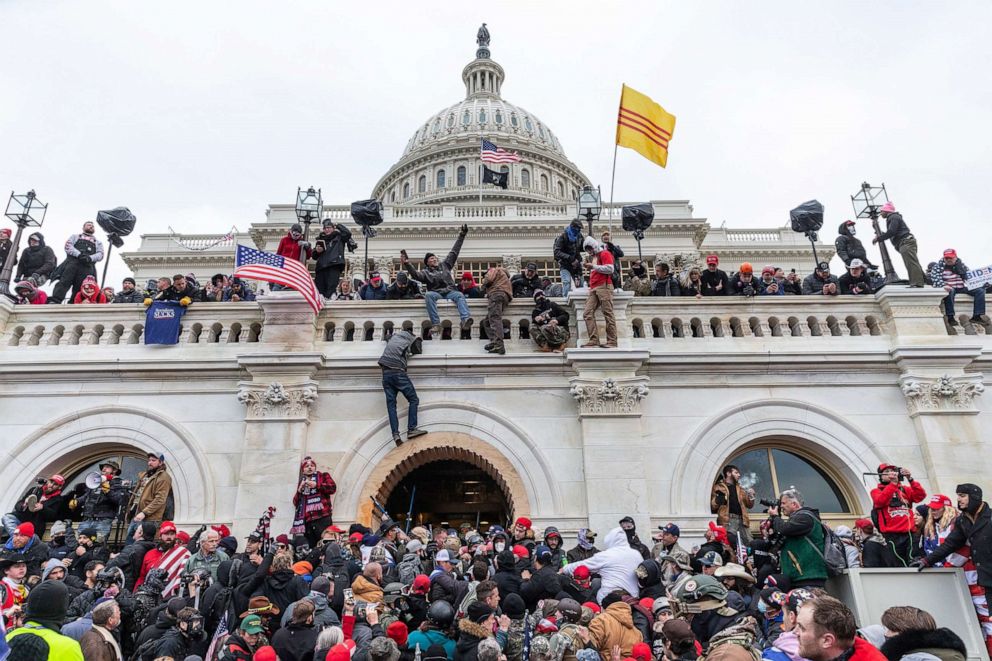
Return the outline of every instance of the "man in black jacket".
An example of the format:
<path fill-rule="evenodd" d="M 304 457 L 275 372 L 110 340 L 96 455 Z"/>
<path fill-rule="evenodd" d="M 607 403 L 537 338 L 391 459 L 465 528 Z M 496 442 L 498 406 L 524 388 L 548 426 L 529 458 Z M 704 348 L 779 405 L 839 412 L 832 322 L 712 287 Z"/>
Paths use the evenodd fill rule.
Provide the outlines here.
<path fill-rule="evenodd" d="M 961 513 L 954 522 L 954 526 L 943 543 L 919 562 L 919 570 L 933 566 L 965 546 L 970 546 L 970 557 L 977 569 L 978 584 L 987 590 L 992 590 L 992 512 L 988 503 L 983 500 L 983 490 L 975 484 L 966 483 L 956 486 L 957 507 Z"/>
<path fill-rule="evenodd" d="M 886 231 L 872 239 L 873 244 L 889 239 L 902 257 L 908 273 L 910 287 L 921 288 L 925 285 L 924 272 L 917 255 L 918 248 L 916 239 L 909 229 L 902 217 L 896 210 L 892 202 L 887 202 L 879 209 L 879 213 L 886 221 Z"/>
<path fill-rule="evenodd" d="M 58 263 L 53 249 L 45 244 L 44 237 L 40 232 L 35 232 L 28 236 L 28 247 L 21 253 L 17 266 L 15 281 L 20 281 L 24 279 L 29 279 L 37 286 L 41 286 L 46 283 Z"/>
<path fill-rule="evenodd" d="M 543 290 L 537 289 L 534 294 L 535 307 L 532 312 L 532 326 L 530 330 L 531 336 L 541 351 L 547 352 L 554 351 L 561 351 L 567 343 L 570 337 L 569 326 L 569 313 L 565 308 L 547 298 Z"/>
<path fill-rule="evenodd" d="M 386 295 L 386 300 L 410 300 L 423 298 L 419 284 L 415 281 L 411 280 L 408 273 L 401 271 L 396 274 L 395 281 L 387 288 Z"/>
<path fill-rule="evenodd" d="M 835 242 L 835 246 L 838 257 L 840 257 L 846 266 L 850 267 L 852 260 L 857 259 L 861 260 L 868 268 L 874 270 L 879 268 L 871 263 L 868 257 L 865 249 L 861 241 L 855 237 L 856 231 L 855 222 L 851 220 L 847 220 L 838 227 L 838 236 Z"/>
<path fill-rule="evenodd" d="M 465 296 L 457 287 L 451 271 L 457 262 L 460 251 L 468 232 L 468 224 L 462 224 L 458 236 L 451 250 L 442 262 L 435 253 L 427 252 L 424 258 L 424 268 L 418 271 L 410 264 L 404 250 L 401 254 L 401 265 L 411 278 L 425 284 L 426 309 L 432 325 L 431 332 L 431 339 L 440 339 L 441 327 L 436 303 L 441 299 L 452 300 L 456 305 L 460 318 L 462 331 L 469 329 L 470 315 Z"/>
<path fill-rule="evenodd" d="M 422 339 L 405 330 L 398 330 L 391 335 L 378 362 L 382 372 L 382 385 L 385 395 L 393 442 L 398 446 L 403 442 L 399 429 L 399 422 L 396 407 L 397 394 L 402 393 L 407 400 L 409 407 L 407 441 L 427 433 L 417 427 L 417 411 L 419 400 L 414 386 L 407 373 L 409 356 L 422 353 Z"/>
<path fill-rule="evenodd" d="M 144 295 L 136 289 L 136 283 L 133 277 L 125 277 L 122 283 L 122 287 L 121 291 L 115 294 L 112 302 L 116 304 L 127 304 L 140 303 L 143 301 Z"/>
<path fill-rule="evenodd" d="M 95 488 L 85 490 L 82 494 L 77 496 L 75 510 L 81 512 L 83 518 L 81 528 L 93 527 L 106 540 L 109 535 L 113 521 L 126 498 L 126 493 L 119 475 L 121 471 L 118 463 L 113 460 L 106 460 L 99 465 L 101 481 Z"/>
<path fill-rule="evenodd" d="M 120 568 L 126 577 L 125 586 L 133 586 L 140 575 L 145 554 L 156 547 L 155 537 L 157 530 L 156 524 L 149 521 L 143 521 L 137 526 L 134 533 L 134 543 L 124 547 L 120 553 L 107 563 L 107 569 Z"/>
<path fill-rule="evenodd" d="M 154 647 L 154 653 L 149 656 L 142 656 L 143 659 L 157 659 L 161 657 L 176 659 L 185 659 L 191 652 L 194 646 L 205 637 L 203 625 L 203 619 L 193 607 L 185 607 L 178 613 L 176 625 L 162 636 Z"/>
<path fill-rule="evenodd" d="M 706 269 L 700 274 L 701 290 L 702 296 L 721 296 L 728 295 L 729 281 L 727 274 L 722 270 L 718 268 L 719 260 L 718 255 L 711 254 L 706 257 Z"/>
<path fill-rule="evenodd" d="M 848 264 L 848 271 L 839 278 L 838 282 L 840 294 L 845 295 L 855 295 L 868 294 L 872 293 L 872 288 L 871 283 L 866 271 L 865 266 L 861 259 L 855 258 Z"/>
<path fill-rule="evenodd" d="M 519 593 L 530 611 L 536 610 L 539 600 L 555 598 L 561 590 L 558 572 L 560 568 L 553 565 L 553 557 L 551 549 L 543 544 L 536 547 L 533 560 L 534 574 L 527 570 L 523 570 Z"/>
<path fill-rule="evenodd" d="M 96 277 L 96 271 L 95 264 L 103 259 L 104 255 L 102 243 L 94 236 L 95 226 L 93 222 L 87 222 L 83 224 L 81 233 L 71 235 L 65 245 L 66 259 L 59 268 L 60 272 L 59 281 L 47 302 L 54 304 L 61 304 L 67 292 L 72 288 L 70 302 L 80 290 L 84 279 L 88 276 Z"/>
<path fill-rule="evenodd" d="M 513 594 L 519 594 L 521 579 L 516 567 L 516 557 L 511 550 L 507 549 L 497 554 L 495 561 L 496 569 L 493 579 L 497 584 L 501 600 L 505 600 L 508 595 Z"/>
<path fill-rule="evenodd" d="M 562 234 L 557 237 L 553 246 L 553 255 L 559 266 L 562 283 L 562 296 L 567 298 L 574 281 L 576 287 L 582 287 L 582 259 L 584 238 L 582 234 L 582 223 L 574 218 Z"/>
<path fill-rule="evenodd" d="M 541 279 L 537 272 L 537 263 L 531 262 L 527 264 L 523 273 L 519 273 L 511 277 L 512 294 L 514 298 L 531 298 L 537 290 L 542 289 Z"/>
<path fill-rule="evenodd" d="M 315 283 L 318 290 L 324 298 L 330 298 L 336 291 L 342 273 L 345 267 L 345 250 L 354 251 L 351 231 L 341 223 L 336 224 L 330 219 L 324 219 L 322 231 L 316 238 L 313 253 L 316 260 Z"/>
<path fill-rule="evenodd" d="M 670 269 L 668 263 L 658 263 L 655 268 L 655 278 L 651 280 L 651 296 L 656 296 L 677 297 L 681 295 L 681 290 L 678 282 L 676 278 L 670 274 Z"/>

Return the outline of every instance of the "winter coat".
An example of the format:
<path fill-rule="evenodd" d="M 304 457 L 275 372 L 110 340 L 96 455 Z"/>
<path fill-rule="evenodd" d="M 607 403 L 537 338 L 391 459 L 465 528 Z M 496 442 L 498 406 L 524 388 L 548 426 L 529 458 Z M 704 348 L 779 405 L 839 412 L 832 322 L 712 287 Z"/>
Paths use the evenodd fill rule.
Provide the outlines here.
<path fill-rule="evenodd" d="M 387 300 L 388 286 L 383 282 L 381 282 L 379 287 L 375 287 L 370 283 L 366 283 L 360 287 L 358 295 L 361 300 Z"/>
<path fill-rule="evenodd" d="M 102 484 L 94 489 L 89 489 L 77 499 L 77 509 L 80 509 L 84 520 L 91 519 L 111 519 L 115 517 L 120 506 L 126 498 L 126 492 L 120 479 L 115 477 L 109 483 L 109 489 L 105 491 Z"/>
<path fill-rule="evenodd" d="M 630 658 L 633 645 L 642 641 L 642 635 L 634 626 L 631 607 L 622 601 L 618 601 L 611 604 L 590 622 L 588 628 L 592 644 L 599 652 L 603 659 L 612 659 L 612 651 L 615 646 L 621 646 L 621 658 Z"/>
<path fill-rule="evenodd" d="M 718 296 L 727 295 L 729 290 L 729 282 L 727 273 L 718 268 L 712 272 L 707 269 L 702 270 L 700 274 L 700 279 L 703 296 Z M 722 288 L 717 291 L 717 286 L 722 284 Z"/>
<path fill-rule="evenodd" d="M 13 638 L 22 635 L 35 635 L 43 639 L 48 645 L 49 653 L 47 659 L 54 661 L 83 661 L 84 659 L 79 643 L 65 636 L 34 621 L 28 620 L 22 626 L 7 632 L 6 639 L 9 646 Z"/>
<path fill-rule="evenodd" d="M 186 562 L 185 569 L 188 572 L 193 572 L 199 570 L 205 570 L 209 572 L 213 580 L 217 580 L 218 569 L 222 562 L 230 559 L 225 552 L 219 548 L 209 555 L 205 555 L 202 550 L 190 556 Z"/>
<path fill-rule="evenodd" d="M 116 293 L 111 302 L 115 304 L 134 304 L 143 302 L 145 294 L 137 289 L 134 289 L 129 292 L 121 291 Z"/>
<path fill-rule="evenodd" d="M 784 296 L 786 292 L 782 283 L 773 278 L 771 281 L 767 282 L 763 279 L 759 279 L 758 284 L 760 289 L 758 293 L 759 296 Z M 772 291 L 771 286 L 775 284 L 775 291 Z"/>
<path fill-rule="evenodd" d="M 867 294 L 872 293 L 871 281 L 866 271 L 862 271 L 861 275 L 856 278 L 849 271 L 841 275 L 838 280 L 839 290 L 840 294 L 846 295 Z M 856 285 L 860 291 L 857 292 L 852 291 Z"/>
<path fill-rule="evenodd" d="M 236 587 L 236 595 L 245 596 L 265 596 L 283 612 L 294 602 L 304 598 L 310 591 L 306 582 L 291 570 L 280 570 L 269 573 L 273 558 L 273 552 L 268 552 L 250 580 Z M 241 613 L 241 599 L 235 599 L 236 610 Z M 272 620 L 273 631 L 282 624 L 277 619 Z"/>
<path fill-rule="evenodd" d="M 507 301 L 511 300 L 516 294 L 515 288 L 511 283 L 508 272 L 503 267 L 493 267 L 488 270 L 486 275 L 483 280 L 483 285 L 487 298 L 491 294 L 498 292 L 503 292 L 507 297 Z"/>
<path fill-rule="evenodd" d="M 966 661 L 968 655 L 965 644 L 961 638 L 951 630 L 946 628 L 939 628 L 932 631 L 919 630 L 902 632 L 886 640 L 879 650 L 890 661 Z"/>
<path fill-rule="evenodd" d="M 49 558 L 49 547 L 41 541 L 38 535 L 34 535 L 25 546 L 18 549 L 13 548 L 13 537 L 9 538 L 2 548 L 4 555 L 17 554 L 23 556 L 23 559 L 27 566 L 27 576 L 41 576 L 44 566 Z M 44 526 L 39 529 L 44 531 Z"/>
<path fill-rule="evenodd" d="M 460 233 L 448 255 L 436 267 L 431 267 L 425 264 L 423 270 L 417 271 L 408 261 L 403 265 L 410 277 L 419 282 L 423 283 L 428 291 L 433 291 L 443 295 L 456 290 L 456 284 L 452 274 L 452 270 L 456 263 L 466 234 Z"/>
<path fill-rule="evenodd" d="M 143 629 L 135 640 L 134 647 L 136 649 L 146 642 L 152 640 L 159 640 L 175 625 L 175 621 L 170 618 L 166 609 L 163 609 L 158 612 L 155 622 L 147 626 Z"/>
<path fill-rule="evenodd" d="M 148 658 L 157 659 L 160 657 L 170 657 L 174 659 L 185 659 L 191 652 L 192 642 L 181 633 L 177 627 L 174 626 L 162 636 L 154 648 L 154 653 Z"/>
<path fill-rule="evenodd" d="M 785 540 L 780 553 L 780 562 L 782 573 L 794 583 L 802 581 L 817 580 L 825 580 L 827 576 L 826 564 L 822 555 L 824 544 L 824 528 L 816 511 L 804 506 L 786 520 L 778 516 L 772 517 L 772 528 L 776 534 L 783 535 Z"/>
<path fill-rule="evenodd" d="M 383 588 L 363 575 L 359 575 L 354 580 L 351 586 L 356 600 L 372 603 L 382 603 L 384 596 Z"/>
<path fill-rule="evenodd" d="M 251 661 L 253 654 L 251 646 L 236 632 L 228 636 L 220 646 L 219 657 L 220 661 Z"/>
<path fill-rule="evenodd" d="M 86 661 L 118 661 L 122 658 L 119 655 L 119 648 L 109 641 L 95 626 L 85 633 L 80 640 L 80 646 Z M 107 635 L 112 635 L 108 631 Z"/>
<path fill-rule="evenodd" d="M 464 581 L 458 581 L 453 575 L 438 568 L 434 570 L 430 576 L 430 587 L 428 601 L 431 602 L 438 600 L 448 601 L 453 607 L 457 609 L 467 593 L 470 585 Z"/>
<path fill-rule="evenodd" d="M 582 561 L 590 558 L 601 551 L 593 545 L 590 549 L 584 549 L 580 546 L 576 546 L 566 552 L 566 557 L 567 563 L 573 563 Z"/>
<path fill-rule="evenodd" d="M 886 231 L 879 236 L 879 241 L 890 240 L 893 246 L 898 250 L 899 246 L 905 238 L 911 236 L 911 233 L 900 213 L 890 213 L 886 219 Z"/>
<path fill-rule="evenodd" d="M 405 330 L 397 330 L 390 337 L 378 362 L 379 367 L 387 369 L 406 371 L 408 361 L 410 356 L 422 353 L 422 338 L 416 337 L 410 332 Z"/>
<path fill-rule="evenodd" d="M 168 495 L 172 485 L 172 480 L 163 465 L 154 474 L 150 476 L 137 502 L 134 502 L 134 495 L 137 495 L 139 487 L 136 488 L 128 505 L 128 510 L 137 507 L 136 512 L 143 512 L 147 521 L 163 521 Z M 139 486 L 148 475 L 148 471 L 142 471 L 134 483 Z"/>
<path fill-rule="evenodd" d="M 542 304 L 536 305 L 531 314 L 533 322 L 542 326 L 552 319 L 557 320 L 559 326 L 568 329 L 569 325 L 569 314 L 567 310 L 557 303 L 544 297 Z M 538 321 L 538 318 L 546 312 L 548 312 L 547 319 L 543 321 Z"/>
<path fill-rule="evenodd" d="M 237 296 L 240 302 L 248 302 L 256 300 L 255 293 L 245 284 L 236 282 L 224 289 L 221 300 L 224 302 L 232 302 L 234 297 Z"/>
<path fill-rule="evenodd" d="M 302 237 L 298 240 L 294 238 L 288 233 L 282 237 L 276 251 L 278 255 L 297 261 L 300 261 L 302 249 L 299 243 L 303 241 Z M 309 260 L 312 256 L 312 247 L 306 247 L 306 259 Z"/>
<path fill-rule="evenodd" d="M 672 274 L 663 279 L 657 278 L 651 279 L 650 296 L 665 296 L 674 297 L 681 296 L 681 289 L 678 281 Z"/>
<path fill-rule="evenodd" d="M 949 270 L 959 276 L 963 282 L 967 280 L 968 267 L 962 260 L 956 259 L 954 263 L 947 267 L 942 258 L 933 263 L 929 270 L 929 274 L 934 288 L 942 288 L 945 286 L 944 271 Z"/>
<path fill-rule="evenodd" d="M 847 267 L 853 259 L 860 259 L 867 266 L 873 266 L 868 258 L 865 248 L 860 240 L 850 235 L 846 221 L 840 225 L 838 229 L 839 235 L 835 241 L 835 245 L 837 256 L 841 258 Z"/>
<path fill-rule="evenodd" d="M 315 607 L 314 618 L 314 625 L 318 631 L 329 626 L 342 626 L 338 616 L 331 607 L 326 595 L 321 593 L 311 591 L 305 598 L 313 603 Z M 291 619 L 293 611 L 299 601 L 291 603 L 282 614 L 281 623 L 283 627 L 287 626 Z"/>
<path fill-rule="evenodd" d="M 798 637 L 794 631 L 787 631 L 781 633 L 775 640 L 773 646 L 766 648 L 762 654 L 763 661 L 809 661 L 798 654 L 799 642 Z"/>
<path fill-rule="evenodd" d="M 717 514 L 717 525 L 726 526 L 729 521 L 730 509 L 730 494 L 729 487 L 722 478 L 712 486 L 710 503 L 711 513 Z M 751 523 L 748 509 L 754 506 L 755 502 L 754 496 L 748 493 L 738 482 L 734 487 L 740 505 L 742 522 L 746 528 Z"/>
<path fill-rule="evenodd" d="M 39 246 L 29 246 L 22 251 L 18 260 L 15 281 L 19 281 L 34 275 L 38 275 L 48 279 L 57 265 L 57 260 L 54 252 L 51 247 L 47 246 L 44 241 L 44 236 L 40 233 L 35 232 L 28 237 L 39 240 Z"/>
<path fill-rule="evenodd" d="M 505 568 L 499 567 L 492 578 L 497 584 L 501 600 L 511 593 L 520 594 L 520 589 L 522 580 L 519 573 L 515 567 Z"/>
<path fill-rule="evenodd" d="M 455 661 L 478 661 L 478 645 L 483 639 L 495 637 L 493 632 L 483 625 L 475 623 L 466 618 L 458 622 L 458 637 L 456 642 Z M 501 649 L 505 647 L 506 637 L 505 632 L 499 632 L 496 637 Z"/>
<path fill-rule="evenodd" d="M 831 283 L 837 285 L 839 291 L 839 282 L 837 277 L 831 274 L 825 280 L 821 278 L 814 272 L 805 277 L 802 284 L 802 295 L 814 295 L 812 294 L 822 295 L 824 285 Z"/>
<path fill-rule="evenodd" d="M 85 547 L 86 549 L 82 555 L 72 555 L 72 563 L 69 568 L 69 573 L 74 576 L 81 579 L 85 579 L 85 565 L 94 560 L 97 560 L 105 564 L 109 561 L 110 555 L 109 549 L 103 544 L 94 543 L 89 547 Z"/>
<path fill-rule="evenodd" d="M 304 514 L 304 521 L 309 522 L 332 516 L 332 509 L 331 496 L 336 493 L 336 483 L 328 472 L 316 472 L 317 482 L 316 489 L 320 496 L 320 509 L 306 512 Z M 298 490 L 293 497 L 293 502 L 294 508 L 298 507 L 301 495 Z"/>
<path fill-rule="evenodd" d="M 585 566 L 593 573 L 601 575 L 601 586 L 597 595 L 597 601 L 601 602 L 604 597 L 612 591 L 620 588 L 625 589 L 631 596 L 639 596 L 639 589 L 634 572 L 643 559 L 640 553 L 630 547 L 625 531 L 618 527 L 609 531 L 604 538 L 604 550 L 587 560 L 566 565 L 562 570 L 571 576 L 577 566 Z"/>
<path fill-rule="evenodd" d="M 988 590 L 992 588 L 992 513 L 988 503 L 983 501 L 978 510 L 974 516 L 964 513 L 955 520 L 954 527 L 945 540 L 935 551 L 926 557 L 926 565 L 931 566 L 946 559 L 950 554 L 955 552 L 966 544 L 971 545 L 971 559 L 978 572 L 977 583 Z"/>
<path fill-rule="evenodd" d="M 518 273 L 511 278 L 512 296 L 522 298 L 532 298 L 535 291 L 542 289 L 541 282 L 541 277 L 536 272 L 533 277 L 528 278 L 525 273 Z"/>
<path fill-rule="evenodd" d="M 573 231 L 573 237 L 569 237 L 569 230 L 567 229 L 556 238 L 553 247 L 553 255 L 560 268 L 565 270 L 576 276 L 581 277 L 581 273 L 582 269 L 581 265 L 584 239 L 580 229 Z"/>
<path fill-rule="evenodd" d="M 280 661 L 312 661 L 314 657 L 314 651 L 319 631 L 314 625 L 303 625 L 291 622 L 274 633 L 270 644 L 275 650 Z"/>
<path fill-rule="evenodd" d="M 519 592 L 529 610 L 535 610 L 538 602 L 543 599 L 552 599 L 562 590 L 558 577 L 557 568 L 553 565 L 548 565 L 534 572 L 528 580 L 523 580 L 520 585 Z"/>
<path fill-rule="evenodd" d="M 31 522 L 34 526 L 37 533 L 42 537 L 48 523 L 69 518 L 68 501 L 60 491 L 56 491 L 45 494 L 42 487 L 36 486 L 27 490 L 17 502 L 12 512 L 19 522 L 24 523 Z M 42 508 L 36 512 L 27 511 L 24 506 L 24 500 L 30 495 L 35 495 L 38 503 L 42 504 Z M 42 562 L 49 558 L 45 557 Z"/>
<path fill-rule="evenodd" d="M 387 300 L 410 300 L 423 298 L 420 285 L 415 280 L 408 280 L 407 286 L 401 288 L 396 281 L 387 288 L 386 297 Z"/>
<path fill-rule="evenodd" d="M 429 647 L 434 644 L 441 645 L 445 649 L 448 659 L 452 660 L 455 658 L 456 644 L 455 640 L 445 636 L 443 632 L 430 628 L 424 631 L 420 630 L 410 631 L 406 645 L 410 648 L 415 649 L 418 643 L 422 652 L 426 652 Z"/>
<path fill-rule="evenodd" d="M 340 223 L 334 226 L 336 231 L 329 236 L 321 232 L 314 240 L 315 248 L 313 253 L 316 257 L 316 270 L 322 270 L 333 267 L 343 267 L 345 263 L 345 251 L 352 236 L 350 230 L 344 225 Z M 324 245 L 324 249 L 320 252 L 316 247 L 321 241 Z"/>
<path fill-rule="evenodd" d="M 729 279 L 729 288 L 726 295 L 735 296 L 755 296 L 759 294 L 761 289 L 760 280 L 752 275 L 750 281 L 745 282 L 742 278 L 739 272 Z"/>
<path fill-rule="evenodd" d="M 126 586 L 133 586 L 139 577 L 145 554 L 156 547 L 156 542 L 147 540 L 140 540 L 123 548 L 119 554 L 109 561 L 106 566 L 108 569 L 116 567 L 120 568 L 124 573 L 126 580 Z"/>
<path fill-rule="evenodd" d="M 880 484 L 871 491 L 871 496 L 873 503 L 873 519 L 877 518 L 876 526 L 880 533 L 907 533 L 913 531 L 914 521 L 914 516 L 911 508 L 914 503 L 922 502 L 926 496 L 926 492 L 918 481 L 913 480 L 909 484 L 904 486 L 900 483 Z"/>

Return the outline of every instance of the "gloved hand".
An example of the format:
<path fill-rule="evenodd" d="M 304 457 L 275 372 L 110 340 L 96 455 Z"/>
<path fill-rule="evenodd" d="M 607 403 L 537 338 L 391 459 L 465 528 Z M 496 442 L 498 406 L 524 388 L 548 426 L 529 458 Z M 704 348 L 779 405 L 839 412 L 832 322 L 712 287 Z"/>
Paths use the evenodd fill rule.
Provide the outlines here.
<path fill-rule="evenodd" d="M 463 236 L 467 235 L 469 229 L 467 224 L 463 224 L 460 229 L 460 234 Z"/>
<path fill-rule="evenodd" d="M 150 306 L 154 300 L 150 297 L 145 297 L 143 301 L 143 305 L 146 307 Z"/>
<path fill-rule="evenodd" d="M 922 572 L 925 569 L 929 567 L 929 566 L 925 558 L 923 559 L 919 559 L 914 561 L 909 565 L 912 567 L 916 567 L 918 572 Z"/>
<path fill-rule="evenodd" d="M 300 240 L 297 242 L 299 247 L 304 250 L 310 248 L 310 244 L 308 241 Z"/>
<path fill-rule="evenodd" d="M 82 254 L 77 258 L 79 262 L 86 264 L 88 264 L 92 263 L 92 260 L 90 256 L 85 254 Z"/>
<path fill-rule="evenodd" d="M 186 306 L 190 305 L 192 301 L 190 297 L 186 296 L 185 296 L 179 300 L 180 305 L 185 307 Z"/>

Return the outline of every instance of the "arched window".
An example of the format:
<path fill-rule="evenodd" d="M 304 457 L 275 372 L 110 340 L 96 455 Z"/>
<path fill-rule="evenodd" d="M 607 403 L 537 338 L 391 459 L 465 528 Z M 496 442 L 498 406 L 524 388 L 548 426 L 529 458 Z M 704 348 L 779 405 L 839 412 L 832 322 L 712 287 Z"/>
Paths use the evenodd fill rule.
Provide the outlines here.
<path fill-rule="evenodd" d="M 395 202 L 396 194 L 396 193 L 395 189 L 390 192 L 390 202 Z"/>
<path fill-rule="evenodd" d="M 462 123 L 464 126 L 468 126 L 470 123 L 471 119 L 470 112 L 466 109 L 463 114 Z"/>
<path fill-rule="evenodd" d="M 427 180 L 426 175 L 421 175 L 418 180 L 417 189 L 418 193 L 425 193 L 426 191 Z"/>
<path fill-rule="evenodd" d="M 442 170 L 438 170 L 436 177 L 436 188 L 440 189 L 445 187 L 446 183 L 446 175 L 445 170 L 441 169 Z"/>
<path fill-rule="evenodd" d="M 480 109 L 478 114 L 479 124 L 486 124 L 488 120 L 487 114 L 485 109 Z"/>
<path fill-rule="evenodd" d="M 503 123 L 503 116 L 501 111 L 500 110 L 496 110 L 494 114 L 494 120 L 497 125 L 502 125 Z"/>
<path fill-rule="evenodd" d="M 410 196 L 410 186 L 409 182 L 405 182 L 403 186 L 403 199 L 408 199 Z"/>
<path fill-rule="evenodd" d="M 433 130 L 432 131 L 435 135 L 439 133 L 441 128 L 441 121 L 439 117 L 435 122 L 433 126 Z"/>
<path fill-rule="evenodd" d="M 565 197 L 564 196 L 564 186 L 562 182 L 558 182 L 557 185 L 558 196 L 561 198 Z"/>
<path fill-rule="evenodd" d="M 459 166 L 456 171 L 457 183 L 458 186 L 465 186 L 467 182 L 466 177 L 466 170 L 465 166 Z"/>
<path fill-rule="evenodd" d="M 540 136 L 542 140 L 546 139 L 545 132 L 543 125 L 539 124 L 538 125 L 538 131 Z"/>
<path fill-rule="evenodd" d="M 453 113 L 449 114 L 449 115 L 447 119 L 447 125 L 448 129 L 453 127 L 455 122 L 455 118 Z"/>
<path fill-rule="evenodd" d="M 849 503 L 838 483 L 823 467 L 817 465 L 812 457 L 802 456 L 793 449 L 773 444 L 749 449 L 734 456 L 725 463 L 737 466 L 741 473 L 741 485 L 746 488 L 754 488 L 756 499 L 775 500 L 783 490 L 795 485 L 804 496 L 806 505 L 827 514 L 844 514 L 852 512 Z"/>
<path fill-rule="evenodd" d="M 530 188 L 531 184 L 531 175 L 529 169 L 525 168 L 521 170 L 521 186 L 524 188 Z"/>
<path fill-rule="evenodd" d="M 546 174 L 541 174 L 540 178 L 541 190 L 545 192 L 549 192 L 549 180 Z"/>
<path fill-rule="evenodd" d="M 533 131 L 533 125 L 529 116 L 525 116 L 525 128 L 529 131 Z"/>
<path fill-rule="evenodd" d="M 515 128 L 519 126 L 519 121 L 516 115 L 517 114 L 511 114 L 510 121 L 511 125 Z"/>

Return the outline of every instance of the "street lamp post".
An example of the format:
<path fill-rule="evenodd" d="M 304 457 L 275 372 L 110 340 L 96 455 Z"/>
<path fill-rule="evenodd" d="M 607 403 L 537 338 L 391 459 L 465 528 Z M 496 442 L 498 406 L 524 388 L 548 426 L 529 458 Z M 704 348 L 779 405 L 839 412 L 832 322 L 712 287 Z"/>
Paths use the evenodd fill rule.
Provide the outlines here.
<path fill-rule="evenodd" d="M 25 227 L 42 227 L 48 205 L 40 202 L 37 198 L 34 190 L 30 190 L 27 194 L 19 195 L 12 192 L 4 215 L 18 226 L 10 251 L 0 272 L 0 294 L 10 296 L 10 287 L 15 259 L 17 254 L 22 233 Z"/>
<path fill-rule="evenodd" d="M 305 242 L 309 241 L 309 229 L 312 222 L 320 220 L 323 207 L 322 200 L 321 189 L 315 189 L 311 186 L 305 192 L 302 188 L 298 188 L 296 203 L 295 208 L 297 218 L 304 226 L 304 235 L 303 239 Z M 306 251 L 301 249 L 300 258 L 301 262 L 306 263 Z"/>
<path fill-rule="evenodd" d="M 888 199 L 887 193 L 884 183 L 879 187 L 875 187 L 867 182 L 863 182 L 858 192 L 851 196 L 852 204 L 857 218 L 870 218 L 875 232 L 883 266 L 886 284 L 898 283 L 900 280 L 894 268 L 884 241 L 880 239 L 882 234 L 878 220 L 879 216 L 878 210 Z"/>
<path fill-rule="evenodd" d="M 599 218 L 602 209 L 600 187 L 584 186 L 580 193 L 577 200 L 578 214 L 580 217 L 584 216 L 588 224 L 588 235 L 593 236 L 593 221 Z"/>

